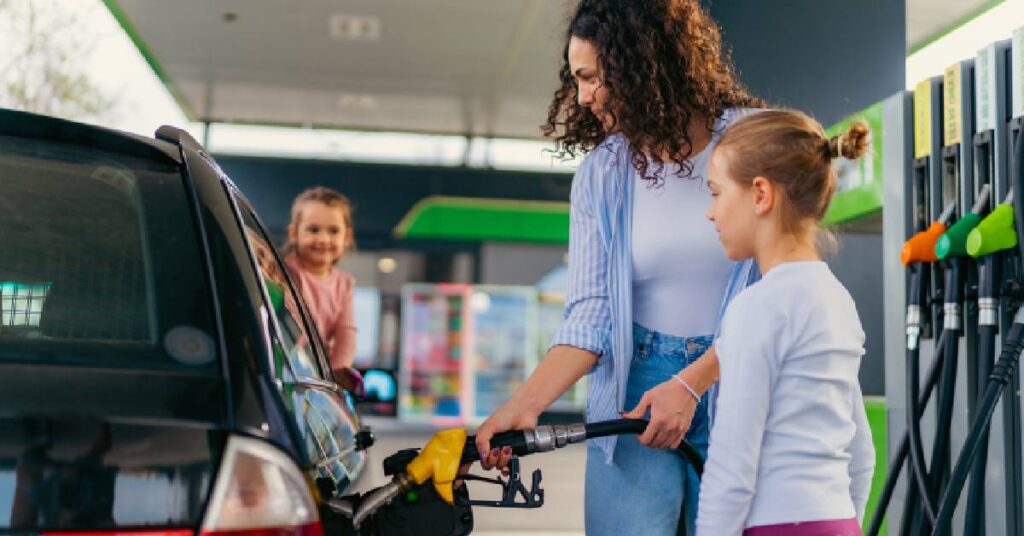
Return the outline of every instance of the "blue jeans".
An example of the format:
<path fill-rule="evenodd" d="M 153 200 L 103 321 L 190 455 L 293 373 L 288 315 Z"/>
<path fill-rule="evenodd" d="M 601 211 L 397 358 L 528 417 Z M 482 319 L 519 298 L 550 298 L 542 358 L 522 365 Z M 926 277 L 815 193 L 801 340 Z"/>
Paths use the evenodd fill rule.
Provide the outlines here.
<path fill-rule="evenodd" d="M 585 493 L 585 527 L 587 535 L 630 535 L 671 536 L 676 534 L 680 519 L 680 507 L 685 502 L 685 519 L 688 535 L 695 535 L 695 521 L 699 496 L 700 480 L 688 462 L 675 451 L 649 448 L 640 444 L 636 436 L 624 435 L 618 437 L 611 465 L 604 463 L 604 454 L 597 446 L 588 446 Z M 633 324 L 633 354 L 625 396 L 626 411 L 632 410 L 646 391 L 670 378 L 674 374 L 700 357 L 712 345 L 712 336 L 682 337 L 661 334 Z M 706 395 L 698 405 L 691 425 L 685 437 L 706 458 L 710 428 Z"/>

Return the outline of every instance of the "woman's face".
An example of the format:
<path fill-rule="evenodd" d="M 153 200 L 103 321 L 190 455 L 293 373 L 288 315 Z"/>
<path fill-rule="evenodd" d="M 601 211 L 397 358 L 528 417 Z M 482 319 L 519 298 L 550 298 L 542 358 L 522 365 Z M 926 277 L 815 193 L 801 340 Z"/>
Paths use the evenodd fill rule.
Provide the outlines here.
<path fill-rule="evenodd" d="M 580 106 L 588 108 L 602 123 L 606 132 L 613 131 L 615 124 L 614 118 L 609 110 L 608 92 L 604 84 L 603 74 L 599 66 L 597 50 L 591 41 L 574 36 L 569 40 L 568 54 L 569 66 L 577 86 L 577 101 Z"/>

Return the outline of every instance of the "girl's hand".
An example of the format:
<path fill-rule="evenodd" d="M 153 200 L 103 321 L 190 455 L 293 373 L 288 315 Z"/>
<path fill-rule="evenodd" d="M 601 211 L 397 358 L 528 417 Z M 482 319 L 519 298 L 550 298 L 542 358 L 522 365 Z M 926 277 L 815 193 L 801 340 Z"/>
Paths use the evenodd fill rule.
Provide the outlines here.
<path fill-rule="evenodd" d="M 651 413 L 650 421 L 645 431 L 638 439 L 639 443 L 655 448 L 674 449 L 680 444 L 689 428 L 697 406 L 697 402 L 689 391 L 674 379 L 670 379 L 645 392 L 639 403 L 631 412 L 622 414 L 624 418 L 637 419 L 643 418 L 649 408 Z"/>
<path fill-rule="evenodd" d="M 481 456 L 481 466 L 488 470 L 495 467 L 503 469 L 507 467 L 513 455 L 510 448 L 506 447 L 503 451 L 498 449 L 491 449 L 490 442 L 495 434 L 510 430 L 533 430 L 537 425 L 537 415 L 531 413 L 512 401 L 509 401 L 493 413 L 476 431 L 476 444 Z"/>

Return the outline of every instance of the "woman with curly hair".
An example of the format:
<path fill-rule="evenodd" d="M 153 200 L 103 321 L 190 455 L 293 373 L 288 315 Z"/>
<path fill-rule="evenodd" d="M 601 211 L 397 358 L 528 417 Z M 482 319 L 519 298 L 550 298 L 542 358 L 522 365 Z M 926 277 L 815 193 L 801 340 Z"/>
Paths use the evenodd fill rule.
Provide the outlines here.
<path fill-rule="evenodd" d="M 572 185 L 568 287 L 565 320 L 538 369 L 476 432 L 484 468 L 507 465 L 511 452 L 489 450 L 492 434 L 511 429 L 533 429 L 540 413 L 586 373 L 591 373 L 587 412 L 588 421 L 615 419 L 628 409 L 627 417 L 640 418 L 648 413 L 651 423 L 641 437 L 601 438 L 588 444 L 585 508 L 586 534 L 675 534 L 682 520 L 692 535 L 700 481 L 684 459 L 672 449 L 685 437 L 706 455 L 710 427 L 707 390 L 718 380 L 718 363 L 712 344 L 726 302 L 758 276 L 751 260 L 734 264 L 725 257 L 712 224 L 704 217 L 711 200 L 704 181 L 709 157 L 718 136 L 730 122 L 764 105 L 737 82 L 722 48 L 717 26 L 695 0 L 581 0 L 570 20 L 560 73 L 561 87 L 556 91 L 542 132 L 555 141 L 558 154 L 570 157 L 586 152 Z"/>

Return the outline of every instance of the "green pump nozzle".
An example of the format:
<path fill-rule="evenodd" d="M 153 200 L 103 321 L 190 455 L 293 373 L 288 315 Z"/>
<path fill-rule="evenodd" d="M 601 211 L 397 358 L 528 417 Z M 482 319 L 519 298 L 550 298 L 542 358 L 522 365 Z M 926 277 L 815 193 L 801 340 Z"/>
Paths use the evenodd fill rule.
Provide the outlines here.
<path fill-rule="evenodd" d="M 990 193 L 990 185 L 986 184 L 979 194 L 977 200 L 970 213 L 964 215 L 937 240 L 935 247 L 936 259 L 943 260 L 948 257 L 967 256 L 966 242 L 970 233 L 982 220 L 981 214 L 988 205 Z"/>
<path fill-rule="evenodd" d="M 990 214 L 981 221 L 977 225 L 968 235 L 966 242 L 966 251 L 973 257 L 979 257 L 1015 247 L 1019 243 L 1014 224 L 1014 212 L 1012 204 L 1013 194 L 1012 189 L 1004 202 L 994 208 Z"/>

